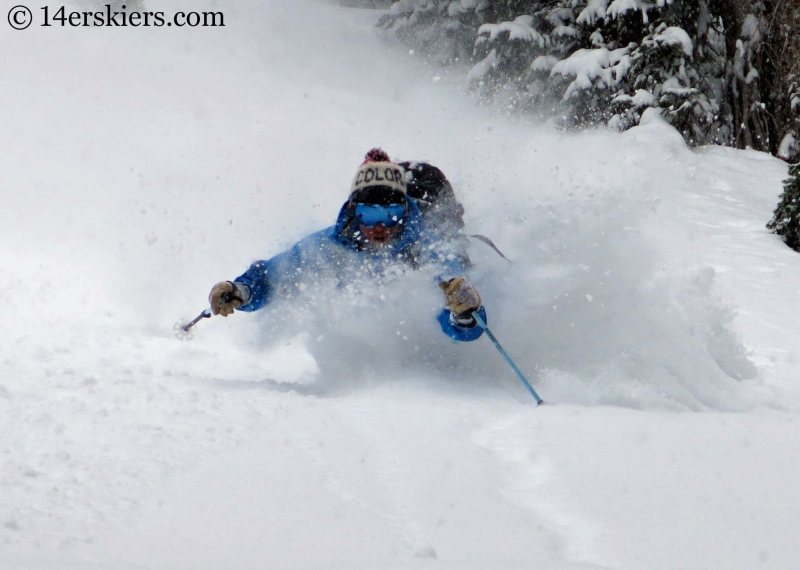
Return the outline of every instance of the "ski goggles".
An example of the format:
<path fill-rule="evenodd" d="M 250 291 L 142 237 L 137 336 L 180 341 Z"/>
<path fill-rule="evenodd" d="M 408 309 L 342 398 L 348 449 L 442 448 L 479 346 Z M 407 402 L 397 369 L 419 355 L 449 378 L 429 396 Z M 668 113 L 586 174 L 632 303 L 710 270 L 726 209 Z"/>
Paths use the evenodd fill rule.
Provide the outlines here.
<path fill-rule="evenodd" d="M 405 204 L 391 204 L 385 205 L 360 203 L 355 205 L 355 217 L 362 226 L 371 227 L 381 224 L 385 227 L 392 227 L 402 222 L 405 215 L 406 208 Z"/>

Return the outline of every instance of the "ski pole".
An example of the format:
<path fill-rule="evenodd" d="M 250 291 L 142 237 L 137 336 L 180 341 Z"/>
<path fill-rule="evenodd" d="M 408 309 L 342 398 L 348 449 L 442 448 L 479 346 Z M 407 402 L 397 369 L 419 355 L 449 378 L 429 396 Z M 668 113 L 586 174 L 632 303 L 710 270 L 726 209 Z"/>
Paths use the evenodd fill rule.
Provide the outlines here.
<path fill-rule="evenodd" d="M 207 308 L 195 318 L 189 322 L 181 321 L 176 322 L 173 327 L 174 335 L 180 340 L 191 340 L 194 336 L 190 329 L 194 326 L 201 320 L 205 318 L 209 318 L 213 316 L 213 312 L 211 308 Z M 222 294 L 221 298 L 224 303 L 228 303 L 235 299 L 241 300 L 236 296 L 235 292 L 227 292 Z"/>
<path fill-rule="evenodd" d="M 184 332 L 189 332 L 189 329 L 199 322 L 202 318 L 209 318 L 212 316 L 211 309 L 207 308 L 199 315 L 194 319 L 181 328 Z"/>
<path fill-rule="evenodd" d="M 537 405 L 543 404 L 543 400 L 538 395 L 532 386 L 510 357 L 502 347 L 497 339 L 488 327 L 488 326 L 476 310 L 472 312 L 473 316 L 486 333 L 495 346 L 502 355 L 536 401 Z"/>
<path fill-rule="evenodd" d="M 205 318 L 209 318 L 212 316 L 212 312 L 210 308 L 207 308 L 195 318 L 189 322 L 181 321 L 176 322 L 173 327 L 174 335 L 180 340 L 191 340 L 194 336 L 190 329 L 200 321 Z"/>

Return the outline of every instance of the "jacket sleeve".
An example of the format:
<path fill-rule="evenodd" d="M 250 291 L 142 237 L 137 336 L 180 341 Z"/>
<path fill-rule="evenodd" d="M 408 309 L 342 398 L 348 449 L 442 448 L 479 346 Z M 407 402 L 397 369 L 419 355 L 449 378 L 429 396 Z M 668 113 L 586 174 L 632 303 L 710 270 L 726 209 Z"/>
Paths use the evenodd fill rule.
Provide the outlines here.
<path fill-rule="evenodd" d="M 456 239 L 444 241 L 438 240 L 424 248 L 429 257 L 428 261 L 436 264 L 439 268 L 435 280 L 437 284 L 441 281 L 446 281 L 458 276 L 466 276 L 471 266 L 468 256 L 462 242 Z M 458 341 L 467 342 L 475 340 L 483 334 L 483 328 L 476 323 L 474 327 L 465 327 L 454 324 L 450 321 L 451 312 L 447 307 L 436 317 L 444 333 L 451 338 Z M 482 305 L 479 309 L 479 313 L 486 323 L 486 311 Z"/>
<path fill-rule="evenodd" d="M 285 280 L 285 274 L 288 265 L 296 261 L 296 252 L 290 250 L 267 260 L 255 261 L 246 272 L 234 280 L 247 286 L 250 291 L 250 298 L 247 304 L 240 306 L 238 310 L 250 312 L 260 309 L 272 301 L 281 286 L 281 282 Z"/>
<path fill-rule="evenodd" d="M 460 276 L 465 276 L 472 266 L 462 239 L 443 240 L 439 239 L 427 239 L 421 245 L 421 252 L 420 259 L 422 264 L 430 263 L 437 267 L 437 280 L 448 280 Z"/>
<path fill-rule="evenodd" d="M 238 310 L 249 312 L 255 311 L 264 307 L 276 298 L 290 298 L 296 293 L 298 284 L 304 271 L 310 264 L 308 251 L 319 251 L 321 232 L 306 237 L 290 249 L 267 260 L 262 260 L 254 262 L 247 271 L 234 280 L 247 285 L 251 295 L 247 304 L 241 306 Z"/>
<path fill-rule="evenodd" d="M 478 339 L 484 332 L 482 327 L 476 323 L 473 327 L 465 327 L 459 326 L 451 322 L 449 309 L 444 308 L 437 318 L 437 319 L 444 333 L 456 341 L 467 342 Z M 485 307 L 481 306 L 478 311 L 479 314 L 484 321 L 487 322 Z"/>

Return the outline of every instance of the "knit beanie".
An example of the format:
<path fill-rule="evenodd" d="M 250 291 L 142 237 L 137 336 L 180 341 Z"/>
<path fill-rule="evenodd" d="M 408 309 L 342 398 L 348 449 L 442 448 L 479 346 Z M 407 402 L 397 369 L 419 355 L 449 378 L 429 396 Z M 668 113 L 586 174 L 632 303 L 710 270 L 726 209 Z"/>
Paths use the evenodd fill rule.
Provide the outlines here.
<path fill-rule="evenodd" d="M 374 148 L 367 153 L 364 161 L 358 169 L 351 185 L 351 197 L 358 191 L 369 189 L 385 189 L 389 191 L 398 191 L 405 195 L 406 191 L 405 174 L 404 169 L 391 161 L 388 155 L 381 148 Z"/>

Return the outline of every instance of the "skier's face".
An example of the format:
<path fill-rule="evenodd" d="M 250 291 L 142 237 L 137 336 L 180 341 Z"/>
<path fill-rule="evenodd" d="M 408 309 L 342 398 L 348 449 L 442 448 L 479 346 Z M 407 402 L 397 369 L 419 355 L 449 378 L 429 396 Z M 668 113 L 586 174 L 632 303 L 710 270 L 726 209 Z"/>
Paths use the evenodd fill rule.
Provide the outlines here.
<path fill-rule="evenodd" d="M 361 224 L 359 227 L 361 234 L 366 242 L 376 249 L 380 249 L 389 243 L 398 233 L 400 229 L 399 225 L 387 227 L 380 223 L 372 227 Z"/>
<path fill-rule="evenodd" d="M 384 248 L 400 232 L 406 213 L 405 195 L 394 196 L 387 194 L 382 189 L 378 189 L 380 193 L 376 196 L 371 196 L 374 202 L 354 202 L 352 206 L 354 216 L 357 221 L 362 240 L 369 248 L 374 250 Z"/>

